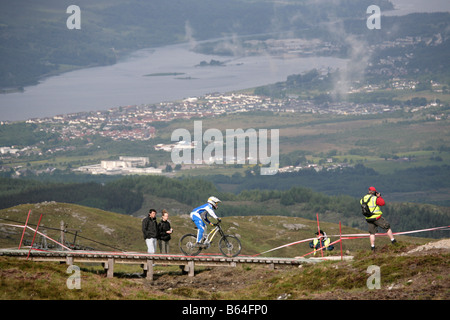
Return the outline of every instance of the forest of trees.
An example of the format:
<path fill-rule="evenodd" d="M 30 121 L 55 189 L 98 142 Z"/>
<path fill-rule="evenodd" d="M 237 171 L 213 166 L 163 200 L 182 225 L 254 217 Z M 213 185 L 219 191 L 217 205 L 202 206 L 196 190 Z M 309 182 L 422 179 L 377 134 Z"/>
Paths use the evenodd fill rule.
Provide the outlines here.
<path fill-rule="evenodd" d="M 37 203 L 47 201 L 52 201 L 78 204 L 110 211 L 126 214 L 131 213 L 141 208 L 143 200 L 142 194 L 123 188 L 108 184 L 102 184 L 93 182 L 83 183 L 43 183 L 30 180 L 21 180 L 5 178 L 0 178 L 0 208 L 2 209 L 25 203 Z"/>
<path fill-rule="evenodd" d="M 54 201 L 79 204 L 125 214 L 132 214 L 142 207 L 145 196 L 170 199 L 193 208 L 204 203 L 210 195 L 217 195 L 223 202 L 220 208 L 220 216 L 279 215 L 304 217 L 312 220 L 318 212 L 324 221 L 336 222 L 341 221 L 345 224 L 354 227 L 365 228 L 364 218 L 360 212 L 359 198 L 343 195 L 333 196 L 313 191 L 308 188 L 296 186 L 283 190 L 243 190 L 238 193 L 220 192 L 212 182 L 196 178 L 189 178 L 177 179 L 160 176 L 129 176 L 105 183 L 44 183 L 31 180 L 23 180 L 4 178 L 0 178 L 0 209 L 6 208 L 25 203 L 36 203 L 46 201 Z M 413 230 L 447 225 L 450 217 L 450 211 L 445 207 L 422 204 L 400 203 L 390 203 L 382 209 L 387 215 L 397 231 Z M 429 237 L 441 237 L 445 235 L 443 231 L 430 234 Z"/>
<path fill-rule="evenodd" d="M 415 167 L 407 169 L 394 171 L 396 173 L 384 174 L 376 171 L 361 164 L 357 164 L 353 167 L 331 170 L 324 170 L 317 172 L 313 169 L 287 173 L 281 173 L 271 176 L 263 176 L 252 174 L 240 175 L 242 174 L 234 174 L 233 176 L 217 175 L 204 177 L 218 185 L 225 186 L 229 186 L 228 190 L 232 189 L 235 193 L 239 193 L 254 189 L 278 191 L 285 191 L 297 186 L 306 186 L 317 192 L 338 196 L 345 195 L 349 195 L 353 197 L 358 197 L 371 185 L 375 185 L 388 196 L 392 193 L 426 191 L 445 189 L 450 187 L 450 180 L 442 178 L 450 175 L 450 166 L 446 165 L 439 166 Z M 442 201 L 441 205 L 449 205 L 448 201 Z M 407 201 L 410 202 L 418 202 L 414 198 Z"/>
<path fill-rule="evenodd" d="M 27 146 L 36 144 L 41 141 L 46 141 L 48 142 L 53 139 L 56 138 L 56 134 L 47 133 L 43 131 L 37 130 L 38 125 L 34 124 L 18 123 L 14 123 L 7 126 L 0 126 L 0 146 Z"/>

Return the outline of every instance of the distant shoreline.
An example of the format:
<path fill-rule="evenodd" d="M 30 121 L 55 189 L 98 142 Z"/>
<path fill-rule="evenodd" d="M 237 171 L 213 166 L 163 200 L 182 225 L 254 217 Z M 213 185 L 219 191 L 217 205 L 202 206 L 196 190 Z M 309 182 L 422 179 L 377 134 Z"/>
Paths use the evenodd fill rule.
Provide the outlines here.
<path fill-rule="evenodd" d="M 167 76 L 172 76 L 185 75 L 185 73 L 175 72 L 166 72 L 162 73 L 153 73 L 144 75 L 144 76 L 149 77 Z"/>

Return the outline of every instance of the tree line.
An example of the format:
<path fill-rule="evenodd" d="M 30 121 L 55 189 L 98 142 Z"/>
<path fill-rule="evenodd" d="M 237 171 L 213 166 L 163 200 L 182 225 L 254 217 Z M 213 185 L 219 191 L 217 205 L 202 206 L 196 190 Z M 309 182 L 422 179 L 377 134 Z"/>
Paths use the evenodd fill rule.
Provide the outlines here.
<path fill-rule="evenodd" d="M 46 201 L 54 201 L 79 204 L 125 214 L 131 214 L 141 209 L 145 195 L 155 196 L 174 200 L 193 208 L 206 202 L 207 198 L 212 195 L 219 197 L 224 203 L 220 206 L 219 216 L 279 215 L 303 217 L 309 219 L 315 219 L 315 214 L 321 214 L 321 220 L 337 223 L 341 220 L 343 224 L 364 229 L 366 224 L 360 212 L 359 198 L 346 195 L 327 195 L 305 187 L 295 186 L 285 190 L 243 190 L 238 193 L 233 193 L 220 191 L 213 182 L 197 178 L 170 178 L 162 176 L 129 176 L 105 183 L 43 183 L 4 178 L 0 178 L 0 208 L 6 208 L 25 203 L 34 203 Z M 448 225 L 450 214 L 448 207 L 440 207 L 431 205 L 404 203 L 389 203 L 383 209 L 396 232 Z M 431 233 L 428 237 L 439 237 L 446 236 L 444 231 Z"/>
<path fill-rule="evenodd" d="M 237 173 L 232 176 L 215 175 L 204 177 L 217 185 L 226 186 L 228 190 L 232 189 L 235 194 L 252 194 L 256 188 L 262 191 L 258 195 L 280 195 L 276 192 L 284 192 L 298 186 L 305 186 L 309 189 L 332 196 L 349 195 L 356 198 L 366 191 L 369 186 L 374 185 L 387 196 L 394 193 L 426 192 L 450 189 L 450 182 L 447 178 L 450 174 L 450 165 L 438 165 L 422 167 L 414 167 L 401 170 L 397 170 L 393 173 L 380 173 L 361 164 L 356 164 L 355 166 L 330 170 L 317 171 L 313 169 L 305 169 L 295 172 L 281 173 L 271 176 L 262 176 L 248 172 L 244 175 Z M 446 206 L 450 204 L 448 200 L 443 199 L 432 203 Z M 284 204 L 290 204 L 291 198 L 287 192 L 283 197 Z M 421 200 L 410 198 L 407 202 L 420 202 Z M 399 201 L 392 197 L 391 201 Z M 309 193 L 305 191 L 305 196 Z"/>
<path fill-rule="evenodd" d="M 0 178 L 0 209 L 7 208 L 20 204 L 33 203 L 37 203 L 47 201 L 52 201 L 78 204 L 110 211 L 126 214 L 136 211 L 141 208 L 143 200 L 143 195 L 130 190 L 107 184 L 102 184 L 94 182 L 80 183 L 45 183 L 28 180 L 22 180 L 6 178 Z"/>

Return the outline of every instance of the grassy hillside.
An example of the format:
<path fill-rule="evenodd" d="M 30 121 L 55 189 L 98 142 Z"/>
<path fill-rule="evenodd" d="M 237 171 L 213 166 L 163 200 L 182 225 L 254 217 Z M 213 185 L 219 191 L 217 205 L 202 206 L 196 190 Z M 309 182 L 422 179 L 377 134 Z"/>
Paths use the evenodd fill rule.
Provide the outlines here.
<path fill-rule="evenodd" d="M 386 248 L 375 256 L 360 252 L 354 261 L 335 262 L 331 261 L 317 264 L 306 265 L 301 268 L 288 268 L 269 270 L 266 266 L 240 265 L 234 268 L 224 267 L 197 269 L 194 281 L 173 267 L 155 267 L 155 281 L 149 281 L 139 278 L 129 270 L 117 272 L 114 278 L 106 278 L 104 274 L 90 267 L 82 267 L 81 271 L 82 281 L 80 290 L 69 290 L 66 286 L 67 276 L 67 266 L 56 263 L 42 263 L 20 260 L 14 258 L 0 257 L 0 299 L 5 300 L 147 300 L 308 300 L 324 299 L 329 300 L 446 300 L 450 299 L 448 270 L 450 259 L 449 250 L 434 250 L 408 254 L 414 247 L 409 246 L 392 250 Z M 367 289 L 367 281 L 369 279 L 368 266 L 379 265 L 381 273 L 380 289 Z M 177 312 L 173 308 L 168 313 Z"/>
<path fill-rule="evenodd" d="M 58 300 L 102 300 L 106 299 L 141 300 L 231 299 L 235 300 L 326 299 L 367 299 L 368 295 L 375 299 L 429 299 L 446 300 L 450 298 L 448 269 L 450 260 L 448 239 L 437 242 L 442 249 L 437 249 L 429 245 L 418 245 L 426 243 L 427 239 L 400 237 L 398 246 L 387 245 L 383 238 L 378 241 L 379 249 L 374 255 L 367 248 L 367 239 L 346 241 L 343 249 L 355 256 L 353 261 L 330 261 L 304 266 L 300 268 L 284 267 L 271 270 L 265 266 L 240 265 L 236 267 L 196 268 L 195 282 L 176 267 L 156 266 L 154 281 L 148 281 L 141 277 L 143 271 L 137 266 L 116 265 L 114 279 L 107 279 L 102 268 L 91 264 L 81 264 L 81 290 L 67 290 L 67 266 L 58 263 L 25 261 L 7 257 L 0 257 L 0 300 L 39 300 L 43 299 Z M 56 228 L 62 218 L 70 228 L 82 228 L 82 236 L 128 250 L 145 251 L 140 230 L 140 219 L 80 206 L 57 203 L 42 203 L 38 205 L 23 205 L 0 211 L 0 218 L 23 221 L 28 211 L 32 210 L 31 223 L 36 223 L 40 213 L 44 213 L 43 225 Z M 281 244 L 311 236 L 317 226 L 315 221 L 298 218 L 253 216 L 244 218 L 228 217 L 224 219 L 225 230 L 240 235 L 244 246 L 243 254 L 254 254 Z M 192 223 L 184 216 L 174 216 L 170 219 L 176 231 L 172 249 L 176 253 L 176 241 L 183 232 L 192 231 Z M 20 231 L 1 226 L 0 248 L 17 246 Z M 373 290 L 367 289 L 368 266 L 380 266 L 381 274 L 381 289 Z M 306 244 L 273 252 L 273 256 L 297 256 L 310 250 Z M 330 234 L 338 232 L 336 224 L 324 223 L 320 226 Z M 344 227 L 343 233 L 355 232 L 359 230 Z M 101 246 L 96 242 L 97 249 L 112 250 Z M 87 240 L 81 239 L 82 244 L 88 244 Z M 48 234 L 55 237 L 49 229 Z M 339 254 L 337 249 L 332 254 Z"/>
<path fill-rule="evenodd" d="M 76 242 L 80 245 L 91 247 L 100 250 L 105 250 L 114 251 L 117 249 L 121 249 L 130 251 L 142 249 L 139 245 L 139 240 L 142 239 L 140 228 L 140 219 L 120 214 L 83 206 L 51 202 L 45 202 L 37 204 L 27 204 L 18 206 L 8 209 L 1 210 L 0 215 L 3 223 L 24 224 L 30 209 L 31 213 L 28 224 L 35 228 L 42 213 L 43 216 L 39 230 L 46 233 L 49 237 L 59 241 L 60 237 L 60 224 L 63 220 L 66 229 L 65 238 L 66 241 L 73 242 L 75 236 L 75 232 L 78 231 Z M 2 231 L 0 241 L 1 247 L 17 247 L 19 243 L 22 232 L 22 230 L 15 228 L 9 228 L 2 226 Z M 24 240 L 32 240 L 33 236 L 33 232 L 28 230 L 25 234 Z M 40 243 L 41 239 L 36 237 L 36 241 Z M 85 239 L 92 239 L 93 241 Z"/>
<path fill-rule="evenodd" d="M 358 198 L 340 195 L 330 196 L 315 192 L 307 188 L 289 186 L 290 183 L 297 184 L 308 177 L 294 176 L 289 179 L 281 177 L 275 180 L 270 177 L 265 177 L 272 188 L 280 190 L 252 190 L 262 188 L 264 177 L 245 178 L 241 183 L 245 185 L 253 180 L 254 185 L 236 194 L 219 191 L 213 183 L 205 180 L 191 178 L 175 179 L 159 176 L 135 176 L 120 179 L 104 184 L 97 183 L 79 184 L 35 184 L 16 179 L 3 179 L 0 210 L 24 203 L 38 203 L 53 201 L 75 204 L 141 217 L 145 217 L 151 207 L 159 210 L 166 209 L 173 215 L 186 215 L 195 207 L 203 203 L 211 195 L 216 195 L 223 201 L 218 212 L 220 217 L 237 217 L 228 220 L 239 223 L 246 217 L 255 216 L 275 216 L 296 217 L 315 220 L 318 213 L 322 222 L 342 223 L 344 225 L 366 230 L 366 223 L 360 213 Z M 387 194 L 385 198 L 388 204 L 382 209 L 395 231 L 406 231 L 447 225 L 450 214 L 450 208 L 424 204 L 394 203 Z M 446 236 L 445 231 L 437 231 L 422 236 L 438 238 Z M 348 185 L 360 179 L 357 175 L 349 176 Z M 62 220 L 72 226 L 72 218 L 70 214 Z M 327 176 L 317 176 L 316 181 L 320 178 L 324 181 Z M 69 228 L 78 229 L 79 222 Z M 328 180 L 332 185 L 334 180 L 329 176 Z M 55 225 L 59 230 L 59 219 Z M 24 214 L 20 220 L 26 219 Z"/>
<path fill-rule="evenodd" d="M 146 252 L 146 247 L 142 236 L 141 225 L 142 217 L 134 217 L 77 205 L 51 202 L 46 203 L 21 205 L 0 211 L 1 223 L 25 223 L 28 211 L 32 212 L 29 221 L 29 225 L 36 225 L 41 214 L 43 214 L 40 230 L 46 230 L 48 236 L 57 240 L 60 236 L 60 222 L 64 221 L 67 231 L 65 236 L 67 241 L 73 242 L 75 230 L 79 230 L 77 241 L 79 245 L 92 247 L 98 250 L 115 251 L 135 251 Z M 223 218 L 223 226 L 226 233 L 239 235 L 243 246 L 242 254 L 251 255 L 258 254 L 270 249 L 289 243 L 313 237 L 317 229 L 317 221 L 295 217 L 273 216 L 248 216 L 242 217 L 228 216 Z M 178 241 L 182 234 L 196 232 L 194 225 L 187 214 L 181 215 L 171 215 L 170 219 L 174 232 L 171 242 L 171 253 L 180 253 L 178 247 Z M 18 247 L 22 229 L 1 226 L 0 241 L 0 248 Z M 311 251 L 307 243 L 303 243 L 271 252 L 264 256 L 293 257 L 305 254 Z M 344 243 L 344 251 L 355 252 L 368 247 L 368 240 L 349 240 Z M 337 224 L 325 222 L 321 222 L 320 227 L 330 235 L 339 235 L 339 228 Z M 342 234 L 366 232 L 353 228 L 342 226 Z M 405 237 L 406 242 L 423 243 L 425 239 L 412 237 Z M 31 240 L 33 235 L 31 231 L 26 231 L 25 240 Z M 213 246 L 209 251 L 219 253 L 218 248 Z M 379 239 L 380 245 L 388 243 L 386 239 Z M 35 242 L 40 244 L 41 238 L 37 237 Z M 338 249 L 331 254 L 339 255 Z M 333 241 L 338 239 L 332 236 Z"/>

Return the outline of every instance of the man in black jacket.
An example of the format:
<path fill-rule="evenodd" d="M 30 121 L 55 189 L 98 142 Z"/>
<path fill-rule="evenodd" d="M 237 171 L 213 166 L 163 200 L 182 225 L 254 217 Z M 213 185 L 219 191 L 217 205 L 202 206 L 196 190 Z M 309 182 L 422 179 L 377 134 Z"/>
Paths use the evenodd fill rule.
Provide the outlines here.
<path fill-rule="evenodd" d="M 142 223 L 142 227 L 143 235 L 147 245 L 148 251 L 148 253 L 153 254 L 156 252 L 156 247 L 158 235 L 158 228 L 156 218 L 156 211 L 155 209 L 151 209 L 149 210 L 149 214 L 147 217 L 143 219 Z"/>

